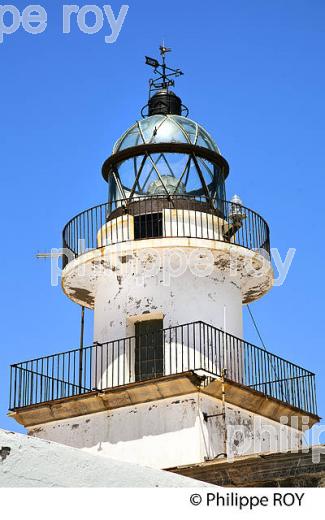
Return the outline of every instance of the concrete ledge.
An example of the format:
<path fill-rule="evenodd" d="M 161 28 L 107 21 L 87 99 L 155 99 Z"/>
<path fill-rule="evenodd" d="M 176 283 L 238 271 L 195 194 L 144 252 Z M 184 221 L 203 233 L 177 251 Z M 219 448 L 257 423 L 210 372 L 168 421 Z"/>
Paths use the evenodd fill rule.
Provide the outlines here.
<path fill-rule="evenodd" d="M 95 391 L 85 394 L 16 409 L 8 415 L 27 428 L 53 421 L 76 417 L 141 403 L 159 400 L 170 397 L 185 395 L 196 392 L 201 392 L 216 398 L 220 400 L 222 396 L 221 391 L 221 379 L 216 379 L 204 387 L 202 377 L 191 371 L 175 375 L 139 382 L 132 383 L 123 386 L 107 389 L 101 392 Z M 319 417 L 288 405 L 279 400 L 267 397 L 262 393 L 226 379 L 225 387 L 226 393 L 226 402 L 278 422 L 282 416 L 288 417 L 288 424 L 290 425 L 289 419 L 293 417 L 297 418 L 292 427 L 302 429 L 302 417 L 309 417 L 309 427 L 320 421 Z"/>
<path fill-rule="evenodd" d="M 182 374 L 167 376 L 157 379 L 134 383 L 114 388 L 110 388 L 101 392 L 95 391 L 85 394 L 38 404 L 16 409 L 14 411 L 10 411 L 8 415 L 24 426 L 29 427 L 53 421 L 80 416 L 141 403 L 153 401 L 176 396 L 185 395 L 197 391 L 200 385 L 200 378 L 192 372 L 188 372 Z"/>
<path fill-rule="evenodd" d="M 273 420 L 279 422 L 281 417 L 288 417 L 288 425 L 301 430 L 305 424 L 301 420 L 306 417 L 310 420 L 308 426 L 310 428 L 321 419 L 318 416 L 301 410 L 275 398 L 265 396 L 264 394 L 244 385 L 228 380 L 225 381 L 225 388 L 226 402 Z M 216 379 L 206 387 L 201 389 L 202 392 L 219 399 L 222 399 L 222 384 L 220 379 Z M 290 421 L 294 416 L 296 423 Z"/>
<path fill-rule="evenodd" d="M 236 269 L 243 297 L 243 303 L 249 303 L 260 298 L 270 290 L 273 285 L 273 271 L 271 263 L 260 253 L 236 244 L 205 238 L 173 237 L 157 238 L 128 241 L 101 247 L 89 251 L 70 261 L 63 271 L 61 283 L 64 293 L 73 301 L 90 309 L 94 308 L 95 297 L 98 280 L 109 271 L 115 274 L 123 274 L 126 270 L 135 269 L 133 263 L 142 251 L 148 249 L 154 249 L 158 251 L 170 250 L 174 248 L 182 248 L 188 257 L 194 249 L 209 249 L 214 257 L 214 267 L 217 272 L 224 273 L 228 275 L 232 274 L 234 254 L 236 250 Z M 121 264 L 120 260 L 123 255 L 127 263 Z M 247 266 L 254 266 L 252 272 Z"/>

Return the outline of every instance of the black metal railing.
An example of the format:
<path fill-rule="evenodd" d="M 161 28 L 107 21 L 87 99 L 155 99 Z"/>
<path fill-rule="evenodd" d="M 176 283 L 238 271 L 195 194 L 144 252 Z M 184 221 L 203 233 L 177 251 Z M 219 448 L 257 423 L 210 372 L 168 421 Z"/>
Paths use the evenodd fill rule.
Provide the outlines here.
<path fill-rule="evenodd" d="M 231 243 L 253 250 L 263 250 L 270 254 L 269 229 L 265 220 L 252 210 L 232 202 L 216 200 L 212 203 L 204 197 L 193 197 L 182 195 L 173 195 L 170 199 L 165 196 L 157 196 L 128 199 L 102 204 L 86 210 L 71 219 L 63 229 L 63 246 L 64 250 L 63 263 L 63 268 L 73 259 L 87 251 L 108 245 L 134 240 L 164 237 L 178 237 L 208 239 Z"/>
<path fill-rule="evenodd" d="M 276 355 L 205 323 L 198 321 L 136 336 L 129 337 L 39 358 L 17 364 L 11 365 L 10 400 L 10 409 L 16 409 L 40 403 L 106 389 L 154 378 L 196 370 L 203 370 L 212 376 L 220 376 L 225 367 L 228 379 L 251 388 L 267 396 L 275 398 L 306 412 L 316 414 L 315 378 L 314 374 Z"/>

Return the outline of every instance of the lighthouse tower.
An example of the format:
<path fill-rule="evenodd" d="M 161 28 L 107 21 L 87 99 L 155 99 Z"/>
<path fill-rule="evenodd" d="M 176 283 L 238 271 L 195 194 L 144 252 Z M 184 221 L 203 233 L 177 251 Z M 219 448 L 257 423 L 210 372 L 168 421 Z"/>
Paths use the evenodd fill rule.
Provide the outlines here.
<path fill-rule="evenodd" d="M 77 304 L 94 312 L 94 344 L 14 365 L 12 365 L 11 415 L 28 429 L 30 434 L 111 457 L 161 468 L 204 463 L 215 458 L 300 447 L 304 430 L 318 420 L 315 401 L 314 374 L 243 339 L 242 306 L 260 298 L 271 289 L 273 281 L 268 224 L 260 215 L 244 206 L 237 195 L 227 202 L 225 183 L 230 169 L 213 138 L 203 126 L 188 117 L 188 110 L 173 91 L 174 77 L 182 74 L 180 70 L 167 67 L 165 57 L 169 49 L 161 47 L 161 63 L 147 56 L 146 61 L 154 69 L 155 79 L 150 81 L 150 96 L 141 118 L 118 139 L 101 169 L 109 195 L 104 203 L 82 212 L 68 222 L 63 231 L 63 259 L 62 288 L 66 295 Z"/>

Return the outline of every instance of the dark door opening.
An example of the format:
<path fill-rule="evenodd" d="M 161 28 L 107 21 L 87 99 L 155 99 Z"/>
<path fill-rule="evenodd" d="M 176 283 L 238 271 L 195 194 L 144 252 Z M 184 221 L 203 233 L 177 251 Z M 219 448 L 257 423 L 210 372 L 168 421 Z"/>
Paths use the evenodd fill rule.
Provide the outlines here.
<path fill-rule="evenodd" d="M 150 320 L 139 322 L 135 324 L 135 333 L 136 337 L 135 346 L 135 380 L 139 381 L 163 376 L 164 361 L 163 328 L 163 319 L 158 319 L 156 320 Z"/>
<path fill-rule="evenodd" d="M 147 213 L 149 214 L 138 215 L 134 216 L 134 239 L 140 239 L 162 237 L 163 235 L 163 224 L 162 213 Z"/>

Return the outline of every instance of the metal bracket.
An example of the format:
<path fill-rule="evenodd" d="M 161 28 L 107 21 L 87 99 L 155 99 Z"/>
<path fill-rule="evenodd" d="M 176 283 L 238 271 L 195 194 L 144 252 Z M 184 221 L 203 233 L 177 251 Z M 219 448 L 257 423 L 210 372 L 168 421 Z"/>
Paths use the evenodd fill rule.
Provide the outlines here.
<path fill-rule="evenodd" d="M 224 412 L 223 412 L 216 414 L 212 414 L 210 415 L 205 412 L 203 412 L 203 418 L 205 422 L 209 421 L 207 420 L 214 417 L 224 416 L 225 415 Z"/>

